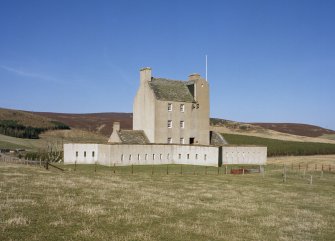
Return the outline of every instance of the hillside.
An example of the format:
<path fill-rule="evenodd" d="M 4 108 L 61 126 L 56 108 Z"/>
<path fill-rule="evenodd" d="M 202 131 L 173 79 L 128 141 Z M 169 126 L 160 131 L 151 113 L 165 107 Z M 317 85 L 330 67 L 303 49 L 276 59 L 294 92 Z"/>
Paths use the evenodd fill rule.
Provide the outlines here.
<path fill-rule="evenodd" d="M 112 113 L 114 112 L 104 113 L 74 114 L 62 113 L 40 112 L 31 112 L 16 110 L 12 110 L 0 108 L 0 121 L 5 120 L 14 120 L 27 126 L 42 128 L 49 128 L 55 125 L 53 121 L 61 122 L 71 127 L 72 131 L 63 132 L 57 131 L 45 133 L 55 133 L 72 133 L 73 138 L 69 138 L 65 136 L 59 138 L 71 141 L 77 140 L 89 142 L 95 141 L 102 142 L 112 134 L 113 121 L 121 121 L 121 129 L 132 129 L 132 113 Z M 256 123 L 252 124 L 236 122 L 217 118 L 211 118 L 211 125 L 210 129 L 221 133 L 245 135 L 289 141 L 310 142 L 331 143 L 335 143 L 335 131 L 315 126 L 302 124 L 286 124 Z M 4 135 L 0 135 L 0 141 L 1 147 L 4 143 Z M 19 142 L 19 146 L 23 146 L 20 140 L 11 140 L 14 144 Z M 49 139 L 42 133 L 41 138 L 45 140 Z M 12 144 L 6 142 L 6 146 L 11 146 Z M 93 134 L 99 137 L 91 138 Z M 87 133 L 85 134 L 79 134 L 80 131 Z"/>
<path fill-rule="evenodd" d="M 331 135 L 335 134 L 335 131 L 323 128 L 318 126 L 305 124 L 291 123 L 250 123 L 253 125 L 259 126 L 263 128 L 272 130 L 285 133 L 302 136 L 313 137 L 319 137 L 323 135 Z"/>
<path fill-rule="evenodd" d="M 45 112 L 28 112 L 35 116 L 39 116 L 42 118 L 47 118 L 55 120 L 63 123 L 70 126 L 72 128 L 74 128 L 86 130 L 99 133 L 106 136 L 110 136 L 112 132 L 113 126 L 113 122 L 117 121 L 121 122 L 121 129 L 132 129 L 132 113 L 115 113 L 111 112 L 107 113 L 100 113 L 78 114 L 57 113 Z"/>

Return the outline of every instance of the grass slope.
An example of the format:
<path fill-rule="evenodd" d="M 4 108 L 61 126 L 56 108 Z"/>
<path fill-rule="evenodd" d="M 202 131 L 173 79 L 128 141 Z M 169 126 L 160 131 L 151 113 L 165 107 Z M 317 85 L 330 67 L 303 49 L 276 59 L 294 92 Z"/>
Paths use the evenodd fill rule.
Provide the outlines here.
<path fill-rule="evenodd" d="M 226 134 L 222 134 L 229 144 L 246 145 L 254 145 L 267 146 L 268 150 L 268 156 L 272 156 L 295 155 L 307 155 L 328 154 L 335 154 L 335 144 L 322 143 L 304 142 L 300 142 L 286 141 L 264 138 L 251 136 L 230 134 Z"/>
<path fill-rule="evenodd" d="M 40 139 L 26 139 L 18 138 L 2 135 L 0 133 L 0 148 L 13 148 L 11 149 L 21 148 L 26 149 L 30 151 L 35 151 L 46 150 L 48 147 L 48 145 L 52 145 L 54 149 L 55 148 L 61 149 L 61 143 L 68 143 L 72 142 L 79 143 L 106 143 L 108 139 L 104 136 L 91 132 L 83 130 L 72 129 L 70 130 L 58 130 L 48 131 L 44 133 L 40 134 Z"/>
<path fill-rule="evenodd" d="M 114 174 L 112 168 L 98 166 L 96 173 L 93 166 L 77 166 L 77 171 L 73 171 L 73 166 L 63 166 L 67 171 L 63 173 L 54 169 L 47 171 L 37 167 L 10 164 L 0 162 L 0 240 L 113 240 L 117 241 L 140 240 L 167 240 L 171 241 L 178 240 L 186 241 L 190 240 L 228 240 L 232 241 L 243 240 L 334 240 L 335 206 L 334 174 L 326 173 L 320 179 L 320 172 L 307 172 L 306 175 L 313 175 L 313 186 L 296 171 L 289 170 L 286 183 L 282 182 L 281 165 L 267 165 L 265 177 L 259 174 L 237 175 L 217 175 L 214 168 L 209 175 L 204 175 L 204 167 L 196 167 L 196 175 L 192 175 L 194 167 L 184 165 L 184 175 L 178 174 L 180 166 L 171 166 L 169 176 L 165 172 L 165 166 L 155 167 L 156 172 L 151 176 L 151 167 L 134 167 L 136 174 L 130 175 L 131 167 L 123 167 Z M 334 158 L 331 164 L 335 164 Z"/>

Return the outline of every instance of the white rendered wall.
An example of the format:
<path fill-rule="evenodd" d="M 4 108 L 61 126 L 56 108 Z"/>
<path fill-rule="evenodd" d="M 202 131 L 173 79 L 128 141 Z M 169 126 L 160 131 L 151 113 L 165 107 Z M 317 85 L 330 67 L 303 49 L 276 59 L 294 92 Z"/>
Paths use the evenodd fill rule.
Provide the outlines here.
<path fill-rule="evenodd" d="M 223 165 L 228 164 L 253 164 L 264 165 L 266 164 L 267 156 L 267 147 L 259 147 L 237 146 L 223 146 L 222 149 L 222 163 Z"/>
<path fill-rule="evenodd" d="M 96 163 L 103 165 L 111 166 L 115 165 L 119 166 L 136 165 L 149 165 L 172 164 L 185 164 L 209 166 L 218 166 L 219 162 L 219 147 L 209 146 L 183 145 L 170 145 L 166 144 L 160 145 L 136 145 L 114 144 L 110 145 L 100 144 L 64 144 L 64 164 L 72 164 L 76 162 L 78 164 L 92 164 Z M 222 146 L 222 164 L 249 164 L 266 165 L 267 147 L 246 147 L 240 146 L 236 147 Z M 95 155 L 96 156 L 92 157 L 92 152 L 94 151 Z M 84 157 L 84 152 L 86 152 L 86 157 Z M 76 156 L 76 152 L 78 152 L 78 156 Z"/>
<path fill-rule="evenodd" d="M 218 149 L 217 147 L 185 145 L 135 145 L 115 144 L 111 145 L 97 144 L 64 144 L 64 164 L 72 164 L 76 162 L 78 164 L 94 164 L 96 161 L 98 164 L 110 166 L 114 165 L 122 166 L 131 165 L 135 165 L 184 164 L 215 166 L 218 166 Z M 95 151 L 95 157 L 92 159 L 92 152 Z M 84 156 L 83 152 L 86 152 L 86 159 Z M 78 156 L 76 156 L 76 152 L 78 152 Z"/>
<path fill-rule="evenodd" d="M 82 164 L 94 164 L 98 159 L 98 145 L 100 144 L 78 144 L 73 143 L 69 144 L 64 144 L 64 163 L 67 164 L 73 164 L 76 162 Z M 85 151 L 86 153 L 86 158 L 84 155 Z M 94 152 L 94 158 L 92 154 L 92 153 Z M 77 155 L 78 152 L 78 157 Z"/>

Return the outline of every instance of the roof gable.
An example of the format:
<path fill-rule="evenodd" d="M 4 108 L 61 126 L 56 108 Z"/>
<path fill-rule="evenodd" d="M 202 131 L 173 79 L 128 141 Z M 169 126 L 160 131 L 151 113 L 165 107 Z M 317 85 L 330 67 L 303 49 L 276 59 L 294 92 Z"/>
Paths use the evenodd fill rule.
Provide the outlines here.
<path fill-rule="evenodd" d="M 188 102 L 194 102 L 194 99 L 187 85 L 191 83 L 188 82 L 175 80 L 170 80 L 162 78 L 152 78 L 152 79 L 149 83 L 149 85 L 153 91 L 155 96 L 157 100 L 167 101 Z"/>

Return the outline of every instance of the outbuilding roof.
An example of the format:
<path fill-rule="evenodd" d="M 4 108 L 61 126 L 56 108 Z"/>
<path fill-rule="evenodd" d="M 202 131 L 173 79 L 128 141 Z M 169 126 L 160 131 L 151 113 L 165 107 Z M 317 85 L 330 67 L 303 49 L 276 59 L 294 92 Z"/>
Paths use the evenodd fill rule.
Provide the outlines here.
<path fill-rule="evenodd" d="M 194 98 L 191 93 L 187 85 L 191 84 L 188 82 L 175 80 L 171 80 L 162 78 L 152 78 L 149 84 L 155 95 L 156 99 L 164 101 L 188 102 L 194 102 Z"/>
<path fill-rule="evenodd" d="M 148 139 L 143 130 L 120 130 L 118 133 L 122 143 L 125 144 L 146 144 L 150 143 Z"/>

